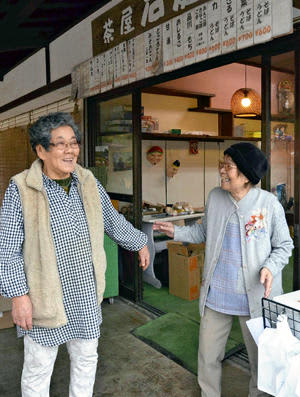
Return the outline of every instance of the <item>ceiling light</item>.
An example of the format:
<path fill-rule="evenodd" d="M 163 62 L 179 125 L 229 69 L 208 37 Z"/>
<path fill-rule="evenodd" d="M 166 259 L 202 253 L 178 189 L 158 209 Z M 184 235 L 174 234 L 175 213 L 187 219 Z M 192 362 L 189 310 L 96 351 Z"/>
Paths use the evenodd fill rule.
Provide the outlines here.
<path fill-rule="evenodd" d="M 234 93 L 231 99 L 231 109 L 234 116 L 239 117 L 258 117 L 261 113 L 261 101 L 260 97 L 256 91 L 252 89 L 248 88 L 241 88 Z M 245 67 L 245 87 L 247 86 L 246 75 L 246 64 Z"/>

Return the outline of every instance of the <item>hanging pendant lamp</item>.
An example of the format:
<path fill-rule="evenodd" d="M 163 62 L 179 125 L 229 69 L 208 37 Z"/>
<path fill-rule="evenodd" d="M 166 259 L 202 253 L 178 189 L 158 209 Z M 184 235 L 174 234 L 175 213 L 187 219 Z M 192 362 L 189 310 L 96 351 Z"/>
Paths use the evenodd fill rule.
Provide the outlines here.
<path fill-rule="evenodd" d="M 245 87 L 235 91 L 231 99 L 231 109 L 234 116 L 239 117 L 246 117 L 244 118 L 253 117 L 258 117 L 261 113 L 261 101 L 260 97 L 256 91 L 250 88 L 246 88 L 247 84 L 247 77 L 246 72 L 247 74 L 246 64 L 245 66 Z"/>

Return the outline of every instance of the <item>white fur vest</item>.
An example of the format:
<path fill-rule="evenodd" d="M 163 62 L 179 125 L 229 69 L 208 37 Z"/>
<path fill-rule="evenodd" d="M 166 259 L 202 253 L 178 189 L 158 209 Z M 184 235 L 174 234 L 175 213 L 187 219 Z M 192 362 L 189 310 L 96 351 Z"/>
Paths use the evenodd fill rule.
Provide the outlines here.
<path fill-rule="evenodd" d="M 42 170 L 42 164 L 41 160 L 36 160 L 30 168 L 12 178 L 18 186 L 21 198 L 24 221 L 25 238 L 23 248 L 26 275 L 29 288 L 29 294 L 33 307 L 33 324 L 37 326 L 52 328 L 60 327 L 68 323 L 63 303 L 62 289 L 57 266 L 54 243 L 51 231 L 49 205 L 47 195 L 43 185 Z M 103 247 L 104 231 L 102 209 L 100 196 L 95 178 L 90 171 L 76 165 L 76 172 L 79 181 L 78 188 L 84 207 L 89 230 L 92 254 L 97 290 L 98 304 L 102 302 L 105 285 L 106 255 Z"/>

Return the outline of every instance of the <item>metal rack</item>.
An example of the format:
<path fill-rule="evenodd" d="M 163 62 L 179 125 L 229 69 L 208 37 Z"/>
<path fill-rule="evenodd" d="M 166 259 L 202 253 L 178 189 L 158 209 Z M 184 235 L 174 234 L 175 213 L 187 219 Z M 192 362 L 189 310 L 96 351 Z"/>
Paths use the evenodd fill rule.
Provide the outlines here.
<path fill-rule="evenodd" d="M 300 310 L 291 307 L 266 298 L 262 298 L 262 312 L 263 318 L 264 328 L 268 327 L 271 328 L 276 328 L 277 320 L 278 316 L 284 314 L 287 316 L 289 326 L 294 336 L 300 339 Z"/>

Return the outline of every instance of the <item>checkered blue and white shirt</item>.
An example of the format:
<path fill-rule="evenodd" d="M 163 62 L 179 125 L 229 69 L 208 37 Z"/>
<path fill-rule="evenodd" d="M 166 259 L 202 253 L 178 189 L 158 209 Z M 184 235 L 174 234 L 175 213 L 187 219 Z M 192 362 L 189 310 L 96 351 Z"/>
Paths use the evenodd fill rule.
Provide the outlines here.
<path fill-rule="evenodd" d="M 37 343 L 48 346 L 56 346 L 72 339 L 91 339 L 100 337 L 100 325 L 102 321 L 101 308 L 97 303 L 96 288 L 95 284 L 88 227 L 84 209 L 77 187 L 78 181 L 77 174 L 73 173 L 69 194 L 57 183 L 43 174 L 43 183 L 48 197 L 50 213 L 51 230 L 56 251 L 57 264 L 63 292 L 63 300 L 68 322 L 65 326 L 53 329 L 34 326 L 31 331 L 26 331 L 17 326 L 18 337 L 28 334 Z M 24 228 L 22 206 L 18 189 L 14 181 L 11 181 L 5 195 L 1 211 L 0 236 L 0 294 L 8 298 L 16 296 L 21 296 L 29 292 L 26 280 L 22 247 L 24 240 Z M 98 188 L 101 199 L 105 233 L 124 248 L 133 251 L 137 251 L 147 244 L 147 236 L 132 226 L 124 217 L 116 211 L 102 185 L 97 181 Z"/>

